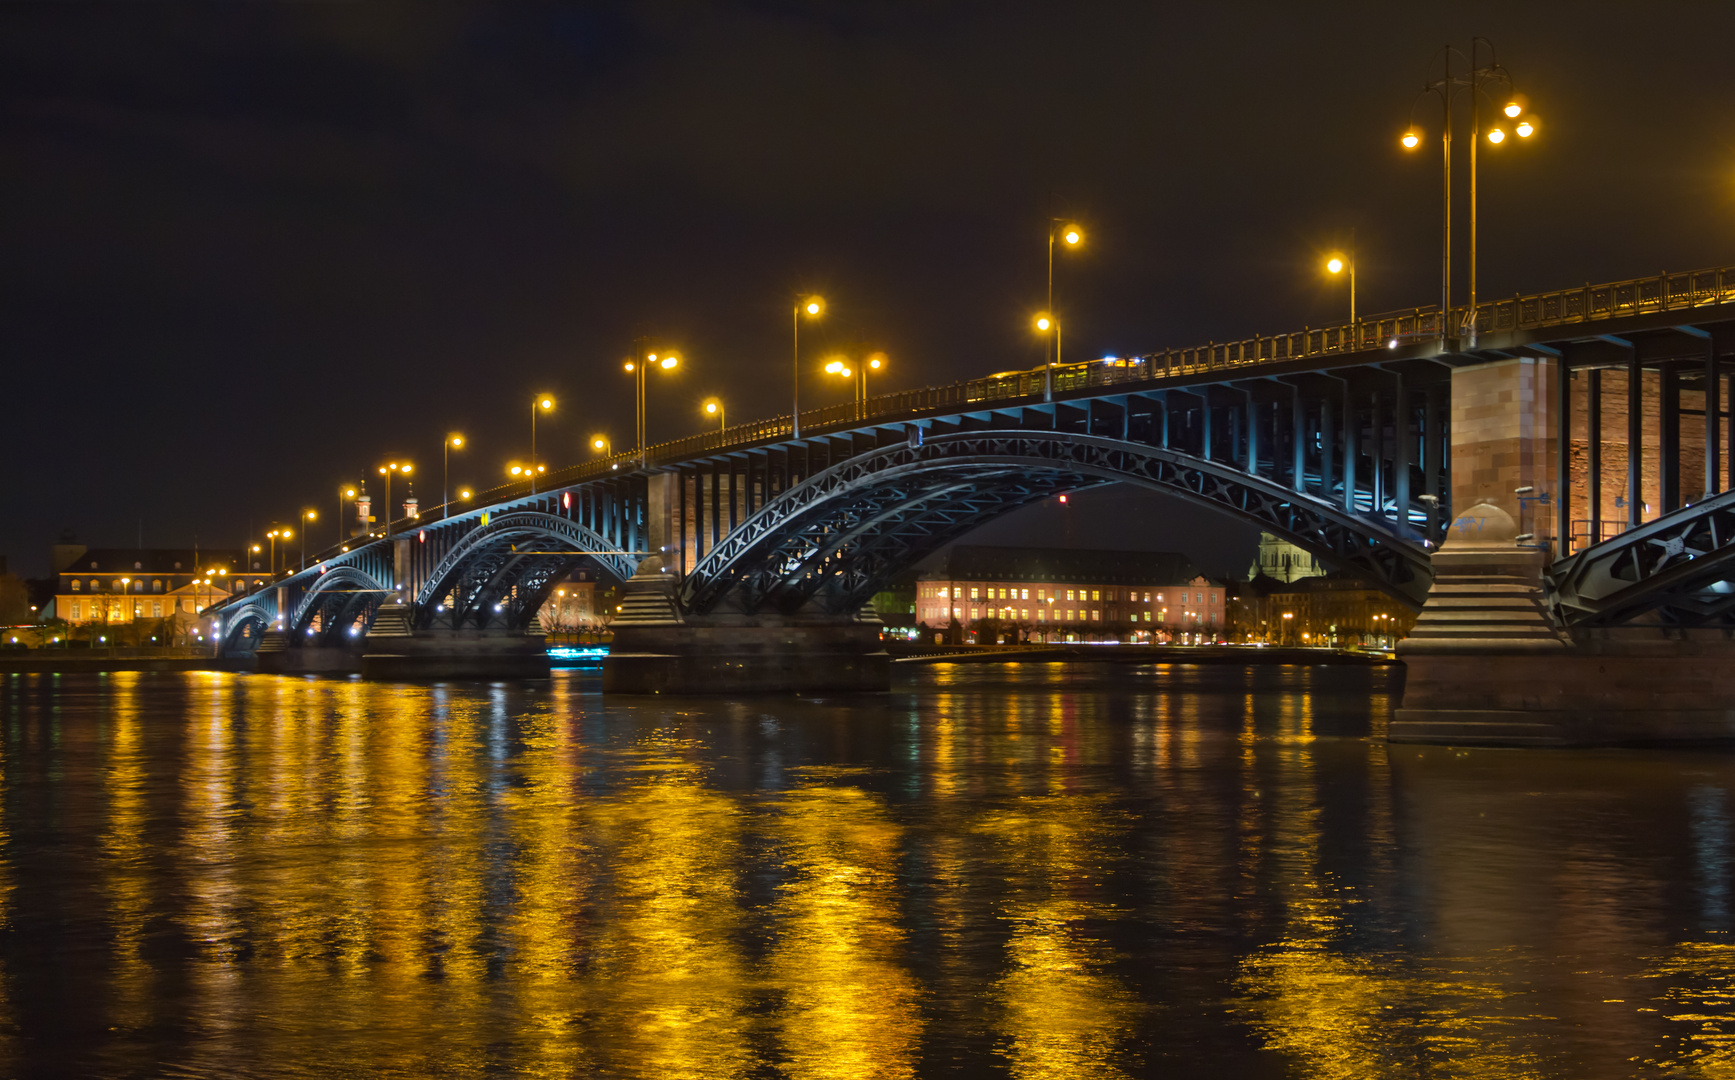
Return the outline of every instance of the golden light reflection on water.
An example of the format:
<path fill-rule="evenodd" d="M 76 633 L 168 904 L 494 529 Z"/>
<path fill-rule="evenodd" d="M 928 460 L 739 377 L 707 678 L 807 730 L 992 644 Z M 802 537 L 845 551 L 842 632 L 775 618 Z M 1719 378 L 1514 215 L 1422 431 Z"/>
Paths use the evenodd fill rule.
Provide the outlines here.
<path fill-rule="evenodd" d="M 900 927 L 898 865 L 903 839 L 880 798 L 852 787 L 811 786 L 792 791 L 781 801 L 777 832 L 791 874 L 775 907 L 781 933 L 767 972 L 785 998 L 779 1037 L 785 1052 L 784 1070 L 791 1076 L 817 1080 L 914 1076 L 921 1027 L 917 985 L 901 961 L 905 932 Z"/>
<path fill-rule="evenodd" d="M 1114 840 L 1125 824 L 1111 803 L 1099 796 L 1066 795 L 1025 798 L 1014 808 L 984 816 L 976 828 L 995 843 L 999 862 L 1013 872 L 1014 889 L 999 914 L 1012 928 L 1006 947 L 1007 969 L 993 989 L 1001 1011 L 1001 1048 L 1014 1077 L 1119 1077 L 1136 1002 L 1109 969 L 1115 951 L 1086 927 L 1122 915 L 1097 897 Z"/>
<path fill-rule="evenodd" d="M 0 784 L 0 1073 L 820 1077 L 1004 1073 L 1016 1077 L 1149 1075 L 1178 1059 L 1232 1061 L 1223 1071 L 1309 1077 L 1735 1075 L 1735 948 L 1730 942 L 1734 766 L 1708 757 L 1493 755 L 1394 747 L 1336 734 L 1318 704 L 1342 678 L 1313 669 L 1220 674 L 1180 669 L 1092 681 L 1061 667 L 994 682 L 972 674 L 937 675 L 905 700 L 619 705 L 567 684 L 381 687 L 353 680 L 116 676 L 77 685 L 74 697 L 8 698 Z M 88 1043 L 107 1056 L 88 1069 L 30 1054 L 80 1053 Z"/>
<path fill-rule="evenodd" d="M 701 1078 L 739 1075 L 753 1062 L 744 1017 L 751 975 L 738 941 L 743 919 L 736 876 L 742 856 L 743 813 L 736 801 L 707 788 L 693 742 L 663 730 L 644 742 L 625 764 L 638 781 L 617 796 L 599 802 L 586 814 L 586 826 L 597 853 L 596 870 L 609 878 L 607 899 L 599 899 L 584 1006 L 588 1029 L 583 1037 L 594 1057 L 632 1075 Z"/>

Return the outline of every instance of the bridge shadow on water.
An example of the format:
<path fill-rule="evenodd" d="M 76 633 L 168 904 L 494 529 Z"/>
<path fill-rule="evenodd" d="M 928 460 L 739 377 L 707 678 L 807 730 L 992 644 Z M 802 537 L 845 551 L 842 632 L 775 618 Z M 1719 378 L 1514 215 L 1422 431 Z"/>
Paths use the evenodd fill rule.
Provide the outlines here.
<path fill-rule="evenodd" d="M 408 685 L 214 673 L 0 676 L 0 1071 L 7 1075 L 835 1077 L 1309 1077 L 1721 1075 L 1735 1065 L 1734 756 L 1691 752 L 1483 750 L 1387 745 L 1380 737 L 1399 694 L 1398 668 L 1035 663 L 900 666 L 892 692 L 854 697 L 603 698 L 594 672 L 564 671 L 545 681 Z"/>

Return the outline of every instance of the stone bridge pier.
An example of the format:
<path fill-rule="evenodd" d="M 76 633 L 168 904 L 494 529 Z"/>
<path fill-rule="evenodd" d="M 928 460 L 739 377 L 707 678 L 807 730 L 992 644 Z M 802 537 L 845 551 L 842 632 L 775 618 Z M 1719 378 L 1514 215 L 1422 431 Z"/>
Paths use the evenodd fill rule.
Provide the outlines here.
<path fill-rule="evenodd" d="M 683 612 L 679 599 L 684 551 L 692 551 L 692 524 L 681 509 L 679 474 L 665 471 L 648 477 L 646 518 L 650 552 L 622 590 L 621 610 L 612 624 L 613 643 L 603 665 L 603 690 L 612 693 L 727 694 L 880 691 L 890 688 L 890 659 L 880 639 L 881 622 L 868 611 L 829 614 L 813 603 L 796 612 L 736 610 L 725 605 L 706 613 Z"/>
<path fill-rule="evenodd" d="M 1504 745 L 1605 745 L 1735 740 L 1735 644 L 1722 626 L 1673 618 L 1662 604 L 1634 605 L 1635 617 L 1595 624 L 1564 619 L 1557 581 L 1563 556 L 1587 557 L 1624 537 L 1644 548 L 1640 519 L 1663 517 L 1653 529 L 1694 512 L 1669 485 L 1679 486 L 1680 462 L 1697 462 L 1709 498 L 1720 488 L 1718 418 L 1729 380 L 1708 365 L 1705 436 L 1682 448 L 1679 400 L 1646 406 L 1644 390 L 1669 387 L 1672 374 L 1641 372 L 1633 355 L 1626 402 L 1600 402 L 1596 396 L 1610 371 L 1587 365 L 1576 370 L 1570 350 L 1557 357 L 1522 357 L 1455 368 L 1451 388 L 1451 491 L 1456 517 L 1433 561 L 1434 579 L 1415 629 L 1396 649 L 1406 668 L 1405 694 L 1388 733 L 1391 741 Z M 1610 501 L 1627 520 L 1615 524 L 1599 520 Z M 1605 589 L 1635 587 L 1605 574 Z M 1613 455 L 1615 470 L 1598 465 Z"/>

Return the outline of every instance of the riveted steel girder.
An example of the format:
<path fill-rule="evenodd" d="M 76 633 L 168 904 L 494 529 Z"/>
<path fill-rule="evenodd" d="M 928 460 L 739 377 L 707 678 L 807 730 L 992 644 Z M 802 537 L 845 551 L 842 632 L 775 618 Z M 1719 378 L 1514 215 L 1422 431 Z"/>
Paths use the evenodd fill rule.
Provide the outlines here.
<path fill-rule="evenodd" d="M 741 610 L 794 609 L 826 590 L 823 607 L 845 611 L 912 560 L 993 517 L 1057 491 L 1120 481 L 1171 494 L 1240 517 L 1364 576 L 1407 603 L 1419 607 L 1432 577 L 1426 549 L 1379 519 L 1349 514 L 1336 505 L 1231 467 L 1167 449 L 1063 432 L 1012 430 L 946 434 L 861 454 L 805 479 L 764 506 L 716 546 L 684 580 L 679 598 L 685 610 L 702 614 L 726 600 Z"/>

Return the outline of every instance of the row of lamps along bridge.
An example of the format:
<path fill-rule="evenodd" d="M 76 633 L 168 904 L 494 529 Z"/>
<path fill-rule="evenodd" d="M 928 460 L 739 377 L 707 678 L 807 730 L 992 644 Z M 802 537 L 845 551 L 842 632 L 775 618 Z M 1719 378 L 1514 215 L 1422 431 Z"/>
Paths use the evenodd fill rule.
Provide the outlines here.
<path fill-rule="evenodd" d="M 1412 121 L 1398 140 L 1407 152 L 1420 148 L 1424 135 L 1414 120 L 1415 107 L 1431 95 L 1440 102 L 1443 180 L 1441 312 L 1450 311 L 1452 106 L 1461 93 L 1471 98 L 1469 272 L 1464 332 L 1474 333 L 1476 281 L 1477 150 L 1483 103 L 1494 104 L 1489 87 L 1503 89 L 1505 100 L 1497 112 L 1512 123 L 1512 134 L 1523 141 L 1532 137 L 1540 126 L 1486 38 L 1475 37 L 1468 55 L 1451 45 L 1440 50 L 1429 64 L 1429 76 L 1438 64 L 1442 77 L 1427 81 L 1412 105 Z M 1044 338 L 1044 401 L 1053 399 L 1053 369 L 1061 363 L 1062 322 L 1054 304 L 1054 252 L 1079 248 L 1084 242 L 1084 229 L 1068 218 L 1050 217 L 1047 232 L 1047 307 L 1032 318 L 1033 329 Z M 647 373 L 652 370 L 672 371 L 681 364 L 679 353 L 651 348 L 648 338 L 639 338 L 622 368 L 633 378 L 635 403 L 635 442 L 642 467 L 647 454 L 646 415 Z M 797 297 L 792 310 L 792 434 L 800 437 L 800 334 L 803 321 L 823 317 L 827 302 L 817 294 Z M 866 407 L 869 373 L 883 373 L 889 362 L 884 352 L 874 352 L 854 362 L 843 356 L 826 357 L 824 373 L 851 381 L 857 406 Z M 530 400 L 531 455 L 528 462 L 509 462 L 507 476 L 529 482 L 531 493 L 548 470 L 536 452 L 537 417 L 556 408 L 553 396 L 542 392 Z M 1347 278 L 1350 323 L 1356 323 L 1354 230 L 1349 249 L 1328 255 L 1323 267 L 1330 276 Z M 465 436 L 450 431 L 442 443 L 442 513 L 450 503 L 449 477 L 450 451 L 465 448 Z M 390 492 L 393 476 L 409 477 L 414 467 L 408 462 L 389 461 L 377 468 L 386 485 L 385 536 L 390 536 Z M 727 426 L 724 402 L 714 395 L 700 404 L 704 416 L 717 419 L 719 432 Z M 295 531 L 276 526 L 265 534 L 275 573 L 277 540 L 290 541 Z M 357 486 L 340 487 L 337 542 L 343 547 L 342 502 L 359 497 Z M 1484 134 L 1490 145 L 1499 146 L 1509 138 L 1498 120 Z M 302 512 L 301 565 L 306 568 L 306 523 L 317 519 L 315 510 Z M 610 439 L 600 433 L 590 439 L 591 450 L 603 456 L 611 452 Z M 468 486 L 458 490 L 459 500 L 468 502 L 475 493 Z M 1454 60 L 1467 62 L 1468 71 L 1453 73 Z"/>

